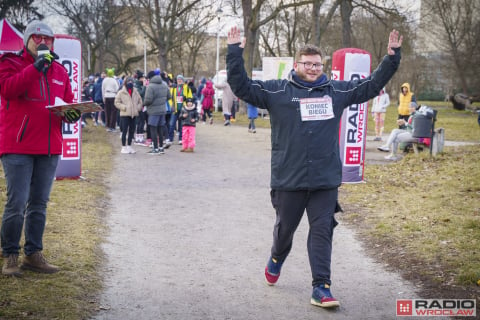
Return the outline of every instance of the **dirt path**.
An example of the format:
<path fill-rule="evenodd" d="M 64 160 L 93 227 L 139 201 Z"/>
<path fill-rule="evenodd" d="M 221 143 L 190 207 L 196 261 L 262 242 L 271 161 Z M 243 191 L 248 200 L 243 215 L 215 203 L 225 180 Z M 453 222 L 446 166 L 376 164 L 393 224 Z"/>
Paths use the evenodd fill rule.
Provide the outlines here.
<path fill-rule="evenodd" d="M 352 231 L 340 223 L 335 232 L 332 267 L 332 291 L 342 306 L 334 312 L 310 305 L 311 277 L 306 250 L 307 218 L 303 219 L 296 234 L 293 249 L 282 270 L 282 275 L 277 285 L 271 288 L 264 283 L 263 270 L 270 251 L 274 213 L 269 197 L 270 157 L 270 129 L 259 129 L 256 134 L 249 134 L 246 128 L 202 125 L 197 126 L 197 148 L 194 154 L 182 154 L 178 145 L 172 146 L 164 155 L 152 156 L 146 154 L 147 148 L 136 146 L 136 155 L 121 155 L 119 140 L 113 175 L 110 180 L 111 210 L 107 218 L 110 231 L 103 248 L 106 254 L 105 269 L 106 288 L 100 299 L 102 309 L 94 319 L 337 319 L 395 319 L 396 298 L 416 298 L 415 287 L 369 258 Z"/>

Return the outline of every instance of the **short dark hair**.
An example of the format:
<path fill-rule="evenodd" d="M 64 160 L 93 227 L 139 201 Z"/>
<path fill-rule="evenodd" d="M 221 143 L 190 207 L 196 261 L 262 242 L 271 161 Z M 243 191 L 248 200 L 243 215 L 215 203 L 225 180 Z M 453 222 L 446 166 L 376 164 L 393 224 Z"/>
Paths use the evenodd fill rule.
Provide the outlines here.
<path fill-rule="evenodd" d="M 320 55 L 320 56 L 323 60 L 323 55 L 321 49 L 318 47 L 310 44 L 306 44 L 298 50 L 295 57 L 296 61 L 299 61 L 301 56 L 306 55 Z"/>

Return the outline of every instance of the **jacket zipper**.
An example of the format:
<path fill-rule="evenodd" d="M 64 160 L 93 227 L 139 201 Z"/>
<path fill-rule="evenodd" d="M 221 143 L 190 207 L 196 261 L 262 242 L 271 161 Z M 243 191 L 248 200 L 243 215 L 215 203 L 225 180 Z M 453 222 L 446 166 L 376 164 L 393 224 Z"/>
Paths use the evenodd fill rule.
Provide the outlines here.
<path fill-rule="evenodd" d="M 49 125 L 48 144 L 48 156 L 51 157 L 51 138 L 52 120 L 52 112 L 49 112 Z M 50 98 L 50 93 L 49 86 L 47 78 L 47 75 L 48 69 L 43 73 L 46 85 L 48 101 L 48 105 L 52 104 L 51 103 Z"/>
<path fill-rule="evenodd" d="M 27 116 L 28 115 L 25 115 L 20 129 L 17 135 L 17 142 L 21 142 L 23 139 L 24 134 L 25 134 L 29 119 Z"/>

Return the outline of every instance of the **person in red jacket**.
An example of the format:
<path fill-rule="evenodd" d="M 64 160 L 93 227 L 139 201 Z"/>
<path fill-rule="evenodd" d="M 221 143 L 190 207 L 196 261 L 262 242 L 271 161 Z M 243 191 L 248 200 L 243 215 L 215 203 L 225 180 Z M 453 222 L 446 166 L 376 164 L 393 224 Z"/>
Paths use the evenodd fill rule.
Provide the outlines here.
<path fill-rule="evenodd" d="M 202 118 L 204 125 L 206 122 L 206 117 L 208 116 L 210 120 L 209 124 L 213 124 L 213 117 L 212 113 L 214 108 L 214 100 L 215 90 L 213 87 L 213 83 L 209 80 L 208 80 L 205 87 L 202 91 L 202 99 L 201 97 L 202 103 Z"/>
<path fill-rule="evenodd" d="M 2 271 L 3 275 L 21 276 L 21 268 L 43 273 L 56 273 L 60 268 L 48 263 L 42 254 L 43 246 L 42 240 L 46 221 L 46 209 L 62 147 L 62 120 L 71 123 L 78 122 L 81 113 L 73 109 L 69 111 L 62 117 L 47 109 L 46 106 L 55 104 L 55 99 L 59 98 L 68 103 L 73 102 L 74 97 L 66 70 L 60 63 L 53 61 L 59 57 L 53 52 L 54 34 L 51 28 L 44 23 L 36 20 L 27 25 L 24 35 L 24 47 L 19 53 L 7 53 L 0 56 L 0 156 L 5 176 L 7 195 L 1 226 L 1 244 L 4 261 Z M 22 229 L 24 229 L 25 238 L 23 263 L 19 269 L 18 262 Z"/>

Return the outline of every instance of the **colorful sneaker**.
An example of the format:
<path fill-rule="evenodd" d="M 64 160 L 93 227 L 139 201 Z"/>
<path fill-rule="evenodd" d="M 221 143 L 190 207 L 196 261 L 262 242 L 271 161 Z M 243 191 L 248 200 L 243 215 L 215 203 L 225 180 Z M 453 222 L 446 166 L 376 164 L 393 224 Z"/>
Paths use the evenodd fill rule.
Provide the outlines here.
<path fill-rule="evenodd" d="M 332 308 L 339 307 L 340 305 L 339 301 L 335 299 L 332 295 L 330 291 L 330 285 L 326 284 L 325 284 L 313 288 L 313 292 L 312 294 L 311 301 L 310 301 L 312 305 L 318 306 L 326 308 Z"/>
<path fill-rule="evenodd" d="M 140 143 L 137 145 L 148 147 L 150 147 L 152 143 L 151 139 L 147 139 L 145 140 L 141 143 Z"/>
<path fill-rule="evenodd" d="M 270 257 L 266 267 L 265 268 L 265 279 L 267 284 L 271 286 L 272 286 L 278 281 L 280 274 L 280 272 L 283 262 L 279 262 L 276 258 Z"/>

